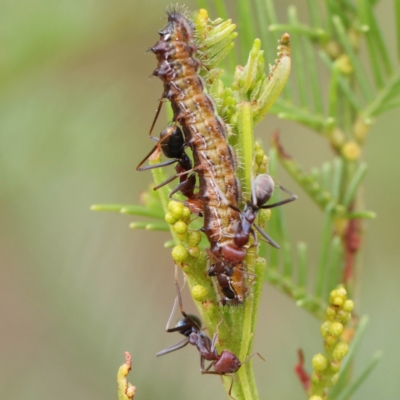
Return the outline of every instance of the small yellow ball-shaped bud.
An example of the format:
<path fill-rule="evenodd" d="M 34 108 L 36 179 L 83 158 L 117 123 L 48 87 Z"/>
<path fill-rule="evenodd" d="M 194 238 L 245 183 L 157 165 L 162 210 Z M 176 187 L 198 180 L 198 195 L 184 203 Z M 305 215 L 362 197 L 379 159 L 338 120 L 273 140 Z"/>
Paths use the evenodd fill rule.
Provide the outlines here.
<path fill-rule="evenodd" d="M 177 221 L 174 225 L 174 229 L 175 233 L 179 234 L 183 234 L 187 232 L 188 227 L 186 223 L 182 221 Z"/>
<path fill-rule="evenodd" d="M 345 324 L 350 321 L 351 317 L 351 313 L 341 310 L 339 310 L 337 314 L 336 320 L 342 322 L 344 324 Z"/>
<path fill-rule="evenodd" d="M 343 298 L 345 300 L 347 297 L 347 292 L 345 288 L 344 287 L 340 287 L 336 289 L 337 293 L 337 296 L 339 296 Z"/>
<path fill-rule="evenodd" d="M 174 247 L 171 253 L 174 260 L 178 262 L 182 262 L 186 261 L 189 255 L 187 251 L 182 245 L 179 245 Z"/>
<path fill-rule="evenodd" d="M 168 204 L 168 209 L 176 219 L 177 220 L 182 218 L 183 211 L 184 207 L 184 204 L 180 202 L 176 201 L 170 201 Z"/>
<path fill-rule="evenodd" d="M 340 46 L 338 42 L 334 40 L 330 40 L 324 45 L 324 49 L 330 57 L 330 58 L 334 60 L 339 57 L 342 52 L 341 46 Z"/>
<path fill-rule="evenodd" d="M 354 308 L 354 304 L 353 300 L 349 300 L 351 299 L 344 301 L 343 308 L 342 306 L 343 311 L 351 312 Z"/>
<path fill-rule="evenodd" d="M 190 209 L 187 207 L 183 207 L 182 214 L 182 219 L 188 219 L 190 216 Z"/>
<path fill-rule="evenodd" d="M 339 375 L 337 372 L 336 375 L 335 373 L 327 383 L 327 387 L 331 387 L 335 385 L 337 382 Z"/>
<path fill-rule="evenodd" d="M 348 142 L 342 146 L 341 151 L 342 155 L 345 159 L 349 161 L 353 161 L 358 160 L 361 154 L 361 149 L 358 143 L 354 141 L 350 141 Z"/>
<path fill-rule="evenodd" d="M 259 224 L 262 225 L 271 218 L 272 212 L 272 210 L 270 209 L 261 209 L 259 212 Z"/>
<path fill-rule="evenodd" d="M 255 161 L 257 165 L 258 165 L 262 164 L 264 156 L 264 151 L 263 153 L 262 149 L 258 149 L 255 153 Z"/>
<path fill-rule="evenodd" d="M 337 290 L 335 289 L 330 292 L 329 302 L 332 303 L 334 298 L 337 297 Z"/>
<path fill-rule="evenodd" d="M 339 361 L 332 361 L 330 365 L 331 370 L 334 372 L 339 372 L 339 371 L 341 367 L 341 362 Z"/>
<path fill-rule="evenodd" d="M 196 285 L 192 288 L 191 293 L 193 298 L 197 301 L 201 302 L 206 300 L 208 296 L 208 292 L 206 288 L 204 286 L 200 285 Z"/>
<path fill-rule="evenodd" d="M 336 127 L 330 132 L 329 137 L 330 141 L 334 148 L 339 149 L 342 147 L 345 141 L 345 136 L 342 130 Z"/>
<path fill-rule="evenodd" d="M 328 318 L 333 318 L 335 317 L 337 313 L 337 309 L 333 306 L 329 306 L 326 311 L 326 312 Z"/>
<path fill-rule="evenodd" d="M 187 238 L 187 242 L 189 247 L 193 247 L 198 245 L 200 243 L 201 239 L 201 233 L 198 231 L 192 231 L 188 233 Z"/>
<path fill-rule="evenodd" d="M 189 252 L 190 256 L 195 257 L 193 258 L 198 258 L 200 254 L 200 248 L 198 246 L 194 246 L 189 248 Z"/>
<path fill-rule="evenodd" d="M 327 368 L 328 364 L 328 362 L 326 358 L 323 354 L 319 353 L 312 358 L 312 365 L 314 370 L 318 372 L 322 372 L 323 371 Z"/>
<path fill-rule="evenodd" d="M 335 63 L 337 68 L 338 68 L 341 73 L 347 75 L 352 73 L 353 72 L 353 68 L 349 58 L 347 55 L 343 54 L 336 60 L 336 62 Z"/>
<path fill-rule="evenodd" d="M 353 127 L 353 131 L 354 135 L 359 143 L 363 143 L 368 132 L 371 126 L 371 121 L 366 119 L 362 117 L 359 117 L 356 121 Z"/>
<path fill-rule="evenodd" d="M 320 332 L 323 338 L 326 338 L 329 332 L 329 327 L 330 329 L 331 322 L 327 321 L 326 321 L 321 325 L 320 330 Z"/>
<path fill-rule="evenodd" d="M 168 224 L 173 225 L 177 220 L 174 215 L 170 212 L 168 212 L 165 216 L 165 220 Z"/>
<path fill-rule="evenodd" d="M 338 296 L 334 298 L 332 304 L 338 307 L 341 307 L 342 306 L 344 302 L 343 298 Z"/>
<path fill-rule="evenodd" d="M 342 334 L 344 327 L 342 323 L 338 322 L 334 322 L 330 325 L 329 332 L 332 336 L 338 337 Z"/>
<path fill-rule="evenodd" d="M 349 347 L 347 343 L 343 342 L 338 342 L 332 352 L 332 357 L 334 361 L 339 361 L 341 360 L 347 355 Z"/>
<path fill-rule="evenodd" d="M 335 336 L 328 334 L 325 339 L 325 344 L 326 344 L 328 348 L 330 348 L 336 344 L 337 340 L 337 338 Z"/>
<path fill-rule="evenodd" d="M 309 400 L 323 400 L 323 399 L 322 397 L 317 395 L 314 395 L 310 397 Z"/>
<path fill-rule="evenodd" d="M 312 383 L 317 384 L 320 382 L 321 378 L 321 377 L 317 372 L 313 371 L 313 373 L 312 373 L 310 378 Z"/>

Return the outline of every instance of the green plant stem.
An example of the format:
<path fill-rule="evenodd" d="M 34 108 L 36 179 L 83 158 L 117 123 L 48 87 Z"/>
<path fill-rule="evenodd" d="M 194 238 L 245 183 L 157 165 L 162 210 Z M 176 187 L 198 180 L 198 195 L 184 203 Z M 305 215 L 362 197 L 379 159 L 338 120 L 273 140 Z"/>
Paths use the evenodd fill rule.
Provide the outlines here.
<path fill-rule="evenodd" d="M 251 186 L 253 165 L 254 139 L 253 121 L 251 103 L 247 102 L 242 102 L 237 105 L 238 113 L 238 121 L 237 125 L 238 129 L 238 143 L 240 151 L 240 156 L 242 160 L 240 169 L 239 170 L 239 177 L 242 183 L 242 192 L 249 195 L 251 192 Z"/>
<path fill-rule="evenodd" d="M 192 258 L 183 269 L 186 274 L 187 279 L 190 290 L 196 285 L 202 285 L 207 291 L 208 297 L 207 302 L 201 302 L 194 301 L 204 321 L 210 335 L 215 333 L 216 327 L 222 318 L 212 280 L 208 275 L 204 273 L 207 261 L 206 257 L 204 256 L 197 258 Z M 157 191 L 165 214 L 168 212 L 169 192 L 170 194 L 171 189 L 168 185 L 164 185 Z M 154 181 L 157 186 L 166 180 L 165 171 L 161 168 L 155 168 L 151 170 L 152 172 Z M 170 231 L 176 245 L 180 245 L 181 242 L 174 231 L 171 226 Z M 160 162 L 161 158 L 150 158 L 150 164 L 155 164 Z"/>

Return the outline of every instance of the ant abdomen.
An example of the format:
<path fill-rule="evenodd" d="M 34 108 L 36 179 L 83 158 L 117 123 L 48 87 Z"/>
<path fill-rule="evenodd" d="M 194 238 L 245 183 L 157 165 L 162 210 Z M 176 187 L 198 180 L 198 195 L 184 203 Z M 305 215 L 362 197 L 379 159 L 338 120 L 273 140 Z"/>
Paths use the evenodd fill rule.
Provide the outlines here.
<path fill-rule="evenodd" d="M 253 183 L 255 195 L 255 199 L 252 201 L 256 201 L 257 207 L 260 207 L 267 203 L 271 198 L 274 191 L 274 182 L 272 178 L 267 174 L 259 174 L 255 179 Z"/>
<path fill-rule="evenodd" d="M 177 158 L 179 159 L 182 155 L 183 150 L 185 141 L 182 131 L 179 127 L 175 126 L 169 126 L 163 130 L 160 135 L 160 146 L 163 153 L 167 158 Z"/>

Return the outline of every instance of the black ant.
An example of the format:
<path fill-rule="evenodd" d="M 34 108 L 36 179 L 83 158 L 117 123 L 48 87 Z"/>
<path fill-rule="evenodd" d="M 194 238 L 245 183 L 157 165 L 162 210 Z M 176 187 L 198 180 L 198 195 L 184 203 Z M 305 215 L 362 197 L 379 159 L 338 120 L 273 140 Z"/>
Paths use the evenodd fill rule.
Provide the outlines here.
<path fill-rule="evenodd" d="M 178 185 L 173 189 L 169 195 L 170 198 L 179 191 L 188 199 L 188 205 L 193 213 L 199 214 L 202 208 L 198 196 L 194 193 L 196 182 L 196 175 L 192 173 L 188 175 L 190 172 L 194 171 L 191 160 L 185 151 L 185 140 L 181 129 L 176 126 L 169 126 L 160 133 L 160 139 L 150 136 L 151 139 L 158 142 L 142 161 L 137 165 L 136 170 L 141 171 L 162 167 L 177 163 L 175 169 L 177 173 L 154 188 L 156 190 L 169 183 L 179 176 L 180 181 Z M 142 166 L 145 161 L 160 147 L 164 155 L 171 160 L 148 166 Z"/>
<path fill-rule="evenodd" d="M 233 399 L 231 394 L 234 378 L 234 373 L 238 371 L 240 367 L 256 354 L 263 360 L 266 360 L 257 352 L 252 353 L 245 361 L 241 362 L 235 354 L 229 350 L 224 350 L 219 354 L 216 348 L 216 344 L 218 337 L 218 333 L 214 334 L 212 340 L 202 332 L 200 320 L 195 316 L 186 313 L 183 309 L 179 285 L 176 280 L 177 299 L 182 317 L 174 328 L 169 328 L 170 322 L 174 314 L 176 306 L 176 300 L 166 328 L 166 332 L 179 332 L 186 337 L 181 341 L 163 350 L 156 354 L 158 357 L 184 347 L 189 343 L 197 347 L 200 354 L 200 370 L 202 374 L 226 375 L 230 375 L 232 379 L 228 394 Z M 205 361 L 212 361 L 206 368 Z M 214 371 L 209 371 L 212 367 Z"/>

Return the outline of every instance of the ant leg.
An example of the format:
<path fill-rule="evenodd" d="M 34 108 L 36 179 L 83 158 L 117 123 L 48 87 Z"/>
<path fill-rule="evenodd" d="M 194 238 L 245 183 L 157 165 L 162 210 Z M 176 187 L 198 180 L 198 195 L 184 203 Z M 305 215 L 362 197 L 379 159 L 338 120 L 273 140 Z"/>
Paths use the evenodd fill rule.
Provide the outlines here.
<path fill-rule="evenodd" d="M 229 203 L 229 202 L 224 194 L 216 183 L 214 182 L 215 187 L 217 191 L 218 192 L 221 199 L 227 206 L 236 211 L 240 213 L 242 213 L 242 210 L 236 206 Z"/>
<path fill-rule="evenodd" d="M 200 331 L 201 329 L 195 320 L 193 319 L 188 315 L 186 313 L 183 309 L 183 306 L 181 296 L 181 292 L 177 278 L 177 267 L 176 265 L 175 284 L 177 295 L 178 302 L 180 309 L 181 313 L 186 320 L 189 321 L 190 327 L 194 327 L 196 330 Z"/>
<path fill-rule="evenodd" d="M 229 397 L 230 397 L 234 400 L 236 399 L 231 395 L 232 387 L 233 389 L 234 378 L 234 374 L 232 374 L 231 377 L 231 383 L 228 393 Z"/>
<path fill-rule="evenodd" d="M 258 226 L 259 225 L 254 224 L 253 225 L 262 236 L 266 239 L 269 244 L 278 249 L 281 247 L 271 238 Z"/>
<path fill-rule="evenodd" d="M 176 350 L 180 349 L 184 347 L 189 343 L 189 339 L 188 338 L 184 338 L 184 339 L 180 341 L 169 347 L 162 350 L 155 355 L 158 357 L 167 354 Z"/>
<path fill-rule="evenodd" d="M 156 122 L 160 113 L 164 99 L 162 98 L 159 102 L 159 104 L 152 124 L 149 133 L 150 138 L 151 136 L 151 134 L 154 128 Z"/>
<path fill-rule="evenodd" d="M 239 364 L 241 365 L 241 366 L 250 360 L 253 356 L 258 355 L 259 358 L 265 362 L 266 360 L 262 357 L 260 353 L 256 352 L 253 352 L 249 357 Z"/>
<path fill-rule="evenodd" d="M 152 169 L 157 168 L 163 167 L 174 164 L 174 163 L 179 162 L 179 159 L 176 159 L 170 160 L 156 164 L 150 165 L 143 167 L 142 166 L 143 164 L 151 155 L 157 149 L 158 145 L 156 145 L 152 150 L 139 164 L 136 168 L 137 171 L 143 171 Z"/>
<path fill-rule="evenodd" d="M 197 168 L 193 168 L 179 173 L 178 173 L 172 176 L 160 184 L 153 188 L 153 190 L 157 190 L 163 186 L 169 183 L 178 177 L 186 175 L 195 170 Z M 172 162 L 166 162 L 165 165 L 168 165 L 173 164 L 171 163 L 176 162 L 180 160 L 175 160 Z M 162 163 L 160 164 L 158 164 L 155 166 L 149 166 L 153 168 L 160 166 L 164 166 L 164 165 L 160 165 L 165 163 Z M 178 186 L 182 187 L 179 185 L 178 185 Z M 177 192 L 179 190 L 178 188 Z M 176 193 L 176 192 L 177 191 L 173 192 Z M 149 169 L 151 168 L 146 168 Z M 182 182 L 185 183 L 187 182 Z"/>
<path fill-rule="evenodd" d="M 261 209 L 268 209 L 272 208 L 289 203 L 296 200 L 298 198 L 297 195 L 296 195 L 292 193 L 277 182 L 279 188 L 291 196 L 290 198 L 277 202 L 272 204 L 259 207 Z"/>

